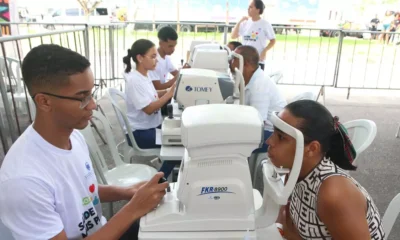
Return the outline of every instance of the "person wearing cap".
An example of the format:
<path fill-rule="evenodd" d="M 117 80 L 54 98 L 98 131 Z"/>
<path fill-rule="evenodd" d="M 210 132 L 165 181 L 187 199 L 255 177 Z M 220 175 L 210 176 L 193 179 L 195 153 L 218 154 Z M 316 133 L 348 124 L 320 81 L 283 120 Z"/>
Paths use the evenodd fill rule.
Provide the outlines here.
<path fill-rule="evenodd" d="M 339 122 L 339 118 L 334 116 L 320 103 L 310 100 L 301 100 L 290 103 L 277 115 L 284 122 L 300 131 L 304 138 L 304 145 L 303 160 L 296 184 L 287 204 L 281 208 L 279 216 L 277 220 L 278 224 L 283 226 L 283 237 L 287 239 L 330 239 L 341 240 L 345 239 L 360 240 L 368 239 L 381 240 L 385 239 L 385 235 L 378 209 L 370 195 L 356 180 L 351 177 L 347 171 L 353 171 L 357 168 L 352 164 L 357 154 L 348 136 L 346 128 Z M 292 169 L 296 148 L 296 140 L 276 127 L 271 137 L 267 141 L 268 147 L 268 156 L 272 164 L 278 167 Z"/>
<path fill-rule="evenodd" d="M 256 150 L 256 152 L 267 152 L 267 146 L 265 142 L 273 132 L 273 126 L 270 120 L 271 113 L 274 111 L 280 111 L 285 107 L 287 103 L 284 97 L 279 90 L 274 82 L 269 77 L 264 74 L 264 72 L 258 64 L 259 60 L 259 56 L 257 50 L 251 46 L 240 46 L 235 49 L 236 53 L 241 55 L 244 61 L 243 70 L 243 74 L 245 85 L 245 104 L 254 107 L 258 110 L 264 121 L 264 143 L 262 147 Z M 235 73 L 235 68 L 239 68 L 239 59 L 233 57 L 230 63 L 231 72 Z"/>

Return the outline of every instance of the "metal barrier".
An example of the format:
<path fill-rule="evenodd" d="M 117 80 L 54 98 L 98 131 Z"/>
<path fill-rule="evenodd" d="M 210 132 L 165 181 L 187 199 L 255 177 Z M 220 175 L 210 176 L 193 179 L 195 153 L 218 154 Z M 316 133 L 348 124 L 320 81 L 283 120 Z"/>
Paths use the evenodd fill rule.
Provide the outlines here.
<path fill-rule="evenodd" d="M 11 145 L 24 130 L 32 123 L 34 113 L 34 104 L 30 97 L 27 89 L 22 80 L 20 69 L 21 64 L 24 57 L 32 48 L 41 44 L 51 43 L 60 45 L 71 49 L 84 55 L 87 55 L 86 47 L 88 44 L 85 37 L 86 27 L 81 27 L 70 30 L 54 31 L 47 33 L 40 33 L 21 36 L 5 36 L 0 38 L 1 53 L 0 60 L 1 73 L 0 76 L 0 91 L 1 95 L 0 112 L 0 129 L 1 147 L 5 155 Z M 0 152 L 0 160 L 2 158 Z"/>
<path fill-rule="evenodd" d="M 173 61 L 178 65 L 187 58 L 187 52 L 193 40 L 211 40 L 224 44 L 230 41 L 230 30 L 235 26 L 223 24 L 215 24 L 187 23 L 180 25 L 175 22 L 127 22 L 103 25 L 40 23 L 0 23 L 0 25 L 11 25 L 12 32 L 29 33 L 24 35 L 0 37 L 0 42 L 2 54 L 0 58 L 0 89 L 2 102 L 0 106 L 0 134 L 3 152 L 6 153 L 10 146 L 32 121 L 32 111 L 33 105 L 21 80 L 20 69 L 21 60 L 31 48 L 43 43 L 55 43 L 78 52 L 85 56 L 90 60 L 96 81 L 100 86 L 99 96 L 103 95 L 106 88 L 112 87 L 124 89 L 124 82 L 122 76 L 124 69 L 122 58 L 127 54 L 127 50 L 137 39 L 146 38 L 158 45 L 157 30 L 164 26 L 169 25 L 180 30 L 178 44 L 172 57 Z M 400 89 L 400 81 L 395 81 L 394 76 L 398 75 L 400 70 L 394 66 L 399 65 L 396 42 L 400 41 L 400 33 L 390 33 L 394 38 L 394 45 L 385 45 L 367 36 L 374 36 L 381 33 L 367 31 L 359 32 L 330 29 L 294 28 L 276 27 L 276 32 L 281 33 L 276 35 L 277 43 L 267 54 L 266 65 L 266 71 L 274 71 L 278 70 L 284 72 L 284 79 L 278 84 L 317 86 L 321 87 L 320 93 L 324 93 L 324 87 L 348 88 L 350 93 L 350 88 L 389 89 Z M 349 35 L 358 36 L 364 36 L 368 39 L 348 38 Z M 325 32 L 334 37 L 322 37 Z"/>
<path fill-rule="evenodd" d="M 400 41 L 400 32 L 389 33 L 389 44 L 385 44 L 379 40 L 354 38 L 349 40 L 344 37 L 347 35 L 353 35 L 358 32 L 353 31 L 340 31 L 340 42 L 344 43 L 339 54 L 338 64 L 336 67 L 336 76 L 335 87 L 338 88 L 348 88 L 349 94 L 351 89 L 395 89 L 400 90 L 400 82 L 394 80 L 396 76 L 400 76 L 400 71 L 399 67 L 394 67 L 400 65 L 400 61 L 398 51 L 398 44 Z M 380 35 L 383 33 L 377 32 L 365 31 L 361 34 L 369 36 Z"/>

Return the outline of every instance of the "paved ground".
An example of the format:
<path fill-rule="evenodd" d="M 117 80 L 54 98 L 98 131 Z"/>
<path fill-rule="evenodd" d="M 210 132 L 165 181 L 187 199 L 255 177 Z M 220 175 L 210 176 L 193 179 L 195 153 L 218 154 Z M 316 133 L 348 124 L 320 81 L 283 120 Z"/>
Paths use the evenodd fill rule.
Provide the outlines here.
<path fill-rule="evenodd" d="M 352 174 L 369 192 L 372 196 L 382 215 L 393 197 L 400 192 L 398 185 L 400 181 L 400 139 L 395 139 L 395 132 L 400 121 L 400 96 L 399 92 L 391 91 L 384 91 L 352 90 L 349 100 L 346 100 L 347 90 L 339 89 L 328 89 L 326 91 L 326 106 L 330 109 L 332 113 L 340 117 L 342 122 L 354 119 L 365 118 L 373 120 L 377 124 L 378 132 L 375 141 L 365 152 L 360 155 L 358 170 Z M 100 103 L 115 128 L 115 135 L 118 140 L 122 140 L 122 135 L 113 112 L 107 100 L 102 99 Z M 289 99 L 299 92 L 311 90 L 312 91 L 318 91 L 318 88 L 313 88 L 286 86 L 279 86 Z M 394 240 L 400 239 L 400 221 L 398 221 L 393 229 L 389 239 Z M 125 203 L 119 203 L 114 205 L 114 211 L 116 211 Z M 104 211 L 108 211 L 108 205 L 104 205 Z"/>

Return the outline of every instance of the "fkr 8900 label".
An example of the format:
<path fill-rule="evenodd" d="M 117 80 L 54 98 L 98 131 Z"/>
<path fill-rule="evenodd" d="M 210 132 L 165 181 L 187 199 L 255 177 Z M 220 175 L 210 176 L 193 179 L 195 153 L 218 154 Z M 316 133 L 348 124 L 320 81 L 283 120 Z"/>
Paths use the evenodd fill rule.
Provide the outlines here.
<path fill-rule="evenodd" d="M 201 193 L 199 195 L 211 194 L 216 193 L 233 193 L 229 191 L 228 192 L 228 187 L 202 187 L 201 189 Z"/>

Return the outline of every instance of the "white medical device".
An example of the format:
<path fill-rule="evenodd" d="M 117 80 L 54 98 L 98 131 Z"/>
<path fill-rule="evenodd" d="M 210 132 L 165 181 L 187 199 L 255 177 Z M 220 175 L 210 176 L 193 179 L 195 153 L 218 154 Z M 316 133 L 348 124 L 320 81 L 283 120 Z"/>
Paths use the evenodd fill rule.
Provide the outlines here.
<path fill-rule="evenodd" d="M 190 54 L 188 65 L 192 68 L 197 68 L 214 70 L 219 72 L 228 73 L 229 71 L 229 57 L 231 53 L 230 49 L 226 46 L 221 45 L 216 43 L 210 43 L 206 44 L 202 44 L 196 45 L 193 49 Z"/>
<path fill-rule="evenodd" d="M 176 112 L 182 112 L 184 108 L 197 105 L 225 103 L 232 104 L 244 104 L 244 80 L 242 74 L 238 72 L 235 76 L 235 81 L 232 80 L 230 75 L 226 73 L 222 73 L 206 69 L 182 69 L 176 84 L 173 106 L 168 106 L 168 117 L 162 122 L 162 145 L 182 145 L 181 136 L 181 123 L 180 114 L 177 115 Z"/>
<path fill-rule="evenodd" d="M 285 187 L 278 172 L 288 172 L 283 169 L 277 168 L 268 161 L 263 161 L 264 187 L 263 198 L 258 191 L 252 188 L 251 178 L 247 158 L 251 155 L 252 151 L 262 145 L 263 121 L 257 110 L 249 106 L 229 104 L 214 104 L 188 107 L 182 114 L 182 140 L 185 150 L 179 173 L 178 182 L 172 185 L 172 190 L 168 192 L 158 207 L 140 220 L 139 240 L 173 240 L 180 239 L 203 240 L 219 240 L 268 239 L 275 240 L 282 239 L 275 224 L 280 205 L 284 205 L 293 189 L 300 171 L 304 146 L 302 133 L 279 119 L 274 112 L 271 120 L 277 128 L 294 137 L 297 143 L 294 164 Z"/>
<path fill-rule="evenodd" d="M 194 52 L 192 63 L 190 64 L 192 68 L 197 68 L 214 70 L 220 72 L 224 73 L 228 73 L 229 69 L 229 53 L 224 49 L 200 49 Z"/>

